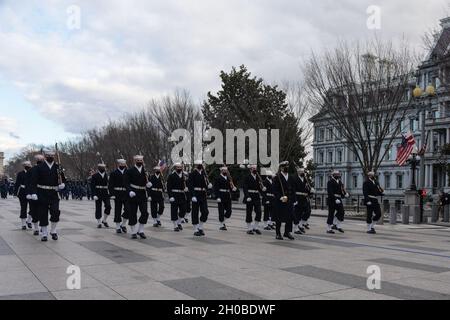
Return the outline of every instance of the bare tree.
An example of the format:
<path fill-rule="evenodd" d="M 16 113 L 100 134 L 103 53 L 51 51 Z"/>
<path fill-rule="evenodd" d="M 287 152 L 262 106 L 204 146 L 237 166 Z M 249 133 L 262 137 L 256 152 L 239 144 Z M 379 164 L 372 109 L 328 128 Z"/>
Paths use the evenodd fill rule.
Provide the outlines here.
<path fill-rule="evenodd" d="M 343 42 L 334 50 L 328 50 L 320 56 L 313 54 L 309 61 L 304 64 L 306 91 L 309 101 L 318 114 L 318 118 L 323 119 L 329 127 L 338 129 L 345 144 L 356 154 L 363 171 L 377 170 L 387 153 L 403 129 L 401 125 L 408 113 L 412 98 L 408 91 L 415 86 L 413 71 L 416 64 L 416 60 L 406 44 L 398 48 L 394 47 L 392 43 L 373 40 L 363 44 L 357 43 L 353 45 Z"/>

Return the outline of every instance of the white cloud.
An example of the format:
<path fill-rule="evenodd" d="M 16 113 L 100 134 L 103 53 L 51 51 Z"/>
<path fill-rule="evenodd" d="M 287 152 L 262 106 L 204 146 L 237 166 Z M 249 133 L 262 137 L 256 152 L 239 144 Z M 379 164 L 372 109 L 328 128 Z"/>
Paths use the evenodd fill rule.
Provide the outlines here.
<path fill-rule="evenodd" d="M 25 147 L 17 138 L 18 134 L 17 133 L 18 127 L 17 120 L 0 115 L 0 150 L 7 154 L 11 154 L 16 152 Z"/>
<path fill-rule="evenodd" d="M 45 3 L 35 0 L 26 3 L 10 1 L 0 2 L 0 71 L 8 81 L 14 84 L 43 116 L 63 125 L 67 131 L 78 132 L 119 117 L 125 112 L 140 109 L 151 98 L 171 92 L 177 88 L 188 88 L 197 99 L 202 99 L 208 91 L 217 89 L 219 84 L 219 71 L 243 64 L 248 65 L 253 74 L 264 77 L 268 82 L 299 79 L 300 60 L 314 50 L 333 45 L 338 38 L 360 38 L 371 34 L 366 28 L 366 8 L 373 4 L 382 6 L 382 29 L 379 33 L 382 37 L 398 39 L 405 34 L 417 45 L 423 32 L 437 23 L 447 2 L 442 0 L 425 5 L 419 0 L 378 1 L 368 0 L 275 1 L 269 0 L 214 0 L 124 1 L 118 0 L 78 1 L 81 11 L 81 30 L 71 31 L 66 28 L 67 8 L 73 2 L 50 0 Z"/>

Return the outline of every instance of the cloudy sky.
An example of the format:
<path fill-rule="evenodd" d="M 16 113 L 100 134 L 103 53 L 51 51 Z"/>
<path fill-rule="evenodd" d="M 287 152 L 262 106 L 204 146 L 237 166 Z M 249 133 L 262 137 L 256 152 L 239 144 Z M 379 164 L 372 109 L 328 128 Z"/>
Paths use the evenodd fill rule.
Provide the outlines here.
<path fill-rule="evenodd" d="M 30 0 L 26 1 L 0 0 L 0 149 L 9 157 L 29 143 L 53 143 L 57 140 L 73 137 L 84 130 L 101 125 L 109 119 L 116 119 L 125 113 L 142 108 L 149 99 L 171 93 L 177 89 L 188 89 L 196 101 L 201 101 L 209 90 L 214 91 L 219 87 L 218 72 L 243 64 L 247 65 L 252 72 L 270 82 L 293 81 L 300 79 L 299 65 L 311 52 L 333 46 L 338 39 L 359 39 L 376 34 L 384 38 L 397 40 L 406 37 L 416 48 L 421 49 L 421 36 L 427 30 L 436 26 L 449 10 L 449 0 L 433 0 L 428 2 L 419 0 L 218 0 L 145 0 L 46 1 Z M 368 7 L 374 5 L 381 9 L 381 29 L 373 30 L 367 29 Z"/>

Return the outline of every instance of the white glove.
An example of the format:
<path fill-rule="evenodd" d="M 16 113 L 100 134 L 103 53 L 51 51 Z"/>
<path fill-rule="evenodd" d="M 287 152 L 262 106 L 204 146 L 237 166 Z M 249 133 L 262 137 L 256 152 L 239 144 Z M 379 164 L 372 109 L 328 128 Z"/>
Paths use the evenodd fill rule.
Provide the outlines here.
<path fill-rule="evenodd" d="M 66 184 L 62 183 L 58 186 L 59 190 L 64 190 L 65 189 L 65 185 Z"/>
<path fill-rule="evenodd" d="M 270 201 L 266 201 L 265 204 L 270 204 Z"/>
<path fill-rule="evenodd" d="M 341 201 L 337 199 L 335 202 L 337 204 L 341 204 Z"/>
<path fill-rule="evenodd" d="M 152 201 L 152 198 L 150 197 L 148 197 L 148 201 Z"/>
<path fill-rule="evenodd" d="M 314 188 L 311 188 L 310 192 L 313 194 L 316 192 Z"/>
<path fill-rule="evenodd" d="M 111 200 L 115 200 L 117 198 L 115 196 L 111 196 L 110 198 Z"/>
<path fill-rule="evenodd" d="M 149 181 L 146 185 L 146 187 L 150 189 L 152 187 L 152 183 L 150 182 Z"/>
<path fill-rule="evenodd" d="M 31 194 L 31 200 L 36 201 L 38 200 L 38 198 L 37 194 L 33 194 L 32 196 Z"/>
<path fill-rule="evenodd" d="M 247 197 L 247 202 L 251 202 L 252 200 L 252 198 L 250 196 L 248 199 Z"/>
<path fill-rule="evenodd" d="M 189 190 L 190 189 L 186 187 L 184 190 L 184 192 L 188 192 Z"/>
<path fill-rule="evenodd" d="M 298 202 L 296 202 L 295 201 L 294 206 L 297 206 L 298 204 Z"/>
<path fill-rule="evenodd" d="M 368 203 L 367 201 L 367 206 L 371 206 L 372 204 L 373 203 L 369 201 Z"/>
<path fill-rule="evenodd" d="M 175 202 L 175 198 L 173 197 L 172 197 L 168 200 L 172 203 Z"/>
<path fill-rule="evenodd" d="M 213 187 L 213 186 L 210 182 L 208 185 L 208 189 L 212 189 Z"/>
<path fill-rule="evenodd" d="M 197 198 L 196 197 L 192 197 L 192 202 L 197 203 Z"/>
<path fill-rule="evenodd" d="M 351 197 L 350 196 L 349 193 L 346 193 L 345 196 L 347 198 Z"/>
<path fill-rule="evenodd" d="M 94 200 L 97 201 L 99 200 L 98 196 L 94 196 Z"/>
<path fill-rule="evenodd" d="M 129 192 L 129 197 L 132 198 L 134 198 L 136 195 L 136 193 L 132 191 Z"/>
<path fill-rule="evenodd" d="M 237 188 L 235 187 L 231 190 L 234 192 L 238 191 L 237 190 Z"/>
<path fill-rule="evenodd" d="M 217 203 L 221 203 L 221 198 L 217 198 Z"/>
<path fill-rule="evenodd" d="M 31 200 L 31 195 L 27 195 L 26 198 L 27 200 Z"/>
<path fill-rule="evenodd" d="M 266 192 L 267 190 L 266 186 L 265 188 L 264 186 L 262 189 L 263 192 Z"/>

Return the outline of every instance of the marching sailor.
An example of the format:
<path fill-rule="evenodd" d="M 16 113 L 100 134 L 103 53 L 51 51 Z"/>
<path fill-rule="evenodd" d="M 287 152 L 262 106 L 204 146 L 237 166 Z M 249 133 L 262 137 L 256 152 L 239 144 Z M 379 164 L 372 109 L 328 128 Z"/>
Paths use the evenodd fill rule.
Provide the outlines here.
<path fill-rule="evenodd" d="M 244 198 L 244 202 L 246 205 L 246 212 L 247 234 L 252 235 L 256 234 L 261 235 L 261 231 L 259 229 L 259 224 L 261 221 L 262 216 L 261 207 L 261 197 L 260 193 L 265 192 L 266 190 L 258 174 L 257 169 L 257 165 L 249 165 L 250 173 L 246 178 L 243 185 Z M 254 210 L 255 214 L 254 224 L 252 214 Z"/>
<path fill-rule="evenodd" d="M 128 221 L 129 210 L 128 207 L 128 197 L 124 179 L 127 168 L 127 164 L 125 159 L 117 159 L 117 169 L 111 172 L 109 179 L 109 190 L 112 200 L 114 200 L 114 222 L 116 225 L 116 233 L 119 234 L 123 233 L 127 233 L 126 225 Z"/>
<path fill-rule="evenodd" d="M 188 181 L 189 181 L 189 190 L 192 196 L 192 223 L 194 227 L 194 236 L 205 236 L 204 225 L 207 221 L 209 213 L 207 199 L 207 195 L 208 189 L 212 189 L 212 184 L 209 183 L 207 176 L 205 172 L 202 160 L 198 160 L 194 162 L 195 167 L 193 171 L 190 173 Z M 201 215 L 199 216 L 199 211 Z"/>
<path fill-rule="evenodd" d="M 289 175 L 289 161 L 280 162 L 280 171 L 274 179 L 273 191 L 275 196 L 275 206 L 274 215 L 276 223 L 276 240 L 284 240 L 284 236 L 290 240 L 295 240 L 291 233 L 292 232 L 293 216 L 293 202 L 295 197 L 293 177 Z M 285 229 L 283 236 L 281 236 L 281 226 L 284 221 L 285 225 Z"/>
<path fill-rule="evenodd" d="M 332 230 L 336 230 L 344 234 L 344 231 L 341 227 L 342 222 L 344 221 L 344 217 L 345 213 L 343 203 L 343 197 L 348 198 L 349 194 L 345 190 L 344 186 L 341 180 L 341 175 L 339 171 L 336 170 L 332 172 L 332 175 L 327 185 L 328 199 L 328 206 L 327 233 L 332 234 L 336 233 Z"/>
<path fill-rule="evenodd" d="M 185 177 L 183 170 L 183 165 L 180 163 L 174 163 L 174 170 L 169 176 L 167 180 L 167 190 L 169 198 L 171 209 L 171 220 L 173 224 L 174 228 L 174 232 L 179 232 L 183 230 L 182 224 L 182 220 L 184 219 L 186 212 L 187 198 L 186 193 L 188 190 Z"/>
<path fill-rule="evenodd" d="M 63 171 L 59 169 L 59 164 L 54 162 L 55 152 L 47 150 L 44 154 L 45 156 L 45 161 L 37 166 L 32 172 L 30 188 L 31 196 L 31 200 L 38 201 L 38 206 L 39 224 L 41 228 L 41 241 L 47 241 L 48 237 L 49 213 L 50 215 L 51 228 L 50 233 L 52 240 L 58 240 L 58 235 L 56 230 L 60 217 L 59 203 L 60 201 L 58 191 L 64 189 L 66 180 Z"/>
<path fill-rule="evenodd" d="M 149 190 L 151 210 L 151 215 L 154 222 L 153 227 L 161 227 L 161 217 L 164 211 L 164 194 L 163 196 L 164 189 L 164 185 L 161 174 L 161 166 L 157 166 L 153 168 L 154 172 L 151 176 L 149 180 L 152 186 Z"/>
<path fill-rule="evenodd" d="M 106 171 L 106 165 L 103 163 L 99 163 L 97 168 L 97 172 L 92 176 L 91 185 L 94 193 L 95 207 L 95 218 L 97 222 L 97 228 L 102 228 L 102 223 L 104 227 L 109 228 L 107 221 L 108 216 L 109 216 L 111 211 L 110 196 L 108 188 L 108 177 Z M 102 205 L 104 206 L 103 220 L 102 217 Z"/>
<path fill-rule="evenodd" d="M 380 220 L 381 216 L 381 210 L 380 205 L 378 201 L 378 197 L 384 195 L 384 191 L 376 180 L 375 177 L 375 173 L 371 171 L 368 174 L 368 179 L 364 182 L 363 187 L 364 201 L 367 208 L 367 228 L 368 226 L 367 234 L 376 234 L 374 226 Z"/>
<path fill-rule="evenodd" d="M 185 193 L 186 195 L 186 213 L 184 219 L 182 219 L 182 223 L 187 223 L 189 222 L 189 218 L 191 214 L 192 210 L 192 195 L 189 190 Z M 189 172 L 185 171 L 183 171 L 183 172 L 185 179 L 186 185 L 189 185 Z"/>
<path fill-rule="evenodd" d="M 27 198 L 29 201 L 29 213 L 32 219 L 33 228 L 34 230 L 33 235 L 35 236 L 39 236 L 40 231 L 39 230 L 39 218 L 38 205 L 38 201 L 32 200 L 31 187 L 31 186 L 33 171 L 37 169 L 38 165 L 44 162 L 44 156 L 38 153 L 35 157 L 36 165 L 30 169 L 27 173 L 26 182 L 27 194 Z"/>
<path fill-rule="evenodd" d="M 31 216 L 27 213 L 28 206 L 27 189 L 26 185 L 27 177 L 32 167 L 31 161 L 26 161 L 22 163 L 23 167 L 22 171 L 18 173 L 14 187 L 14 195 L 18 197 L 20 204 L 20 217 L 22 225 L 22 230 L 27 230 L 27 225 L 30 229 L 32 228 L 31 221 Z"/>
<path fill-rule="evenodd" d="M 231 192 L 235 192 L 237 189 L 234 185 L 228 173 L 228 167 L 224 166 L 220 168 L 220 175 L 216 179 L 213 186 L 214 193 L 218 204 L 218 209 L 220 228 L 221 231 L 228 231 L 225 223 L 227 219 L 230 219 L 232 212 L 232 205 Z"/>
<path fill-rule="evenodd" d="M 135 165 L 126 171 L 124 179 L 125 185 L 129 199 L 129 224 L 131 228 L 131 238 L 136 240 L 139 236 L 142 240 L 147 238 L 144 232 L 144 228 L 147 223 L 149 215 L 148 210 L 148 205 L 147 201 L 148 199 L 146 190 L 152 186 L 148 179 L 144 166 L 144 157 L 141 155 L 136 155 L 134 158 Z M 140 212 L 140 216 L 138 221 L 137 214 L 138 208 Z"/>
<path fill-rule="evenodd" d="M 274 176 L 273 172 L 268 170 L 265 175 L 267 175 L 263 182 L 264 187 L 266 188 L 266 192 L 263 192 L 263 214 L 264 230 L 269 231 L 275 229 L 273 218 L 273 214 L 275 197 L 273 191 L 273 176 Z"/>
<path fill-rule="evenodd" d="M 310 185 L 305 174 L 305 169 L 299 168 L 297 171 L 298 175 L 294 179 L 295 198 L 294 209 L 294 226 L 295 234 L 305 234 L 305 227 L 309 218 L 311 214 L 310 197 L 314 190 Z"/>

